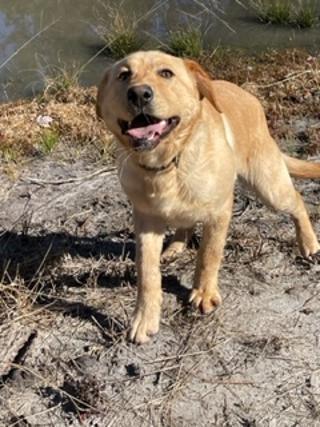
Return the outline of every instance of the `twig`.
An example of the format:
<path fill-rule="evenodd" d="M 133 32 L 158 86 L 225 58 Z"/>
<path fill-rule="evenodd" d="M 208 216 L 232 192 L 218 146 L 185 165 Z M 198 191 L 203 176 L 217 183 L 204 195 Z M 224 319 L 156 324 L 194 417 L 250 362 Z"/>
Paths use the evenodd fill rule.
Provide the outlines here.
<path fill-rule="evenodd" d="M 49 180 L 43 180 L 31 177 L 29 177 L 21 179 L 21 181 L 34 184 L 41 185 L 60 185 L 88 180 L 98 175 L 106 174 L 110 174 L 116 170 L 116 167 L 106 167 L 87 175 L 80 177 L 51 181 Z"/>
<path fill-rule="evenodd" d="M 221 344 L 225 344 L 227 342 L 231 340 L 231 338 L 227 339 L 214 345 L 207 350 L 200 351 L 196 352 L 181 354 L 177 354 L 173 356 L 169 356 L 164 358 L 152 360 L 153 361 L 147 361 L 144 363 L 149 364 L 160 363 L 162 362 L 171 360 L 176 359 L 182 359 L 188 357 L 200 356 L 206 354 L 210 353 L 212 350 Z"/>
<path fill-rule="evenodd" d="M 281 80 L 265 85 L 254 85 L 255 87 L 263 89 L 275 86 L 280 85 L 288 81 L 293 80 L 296 78 L 306 74 L 310 74 L 314 73 L 316 74 L 320 73 L 320 70 L 303 70 L 305 71 L 298 72 Z"/>

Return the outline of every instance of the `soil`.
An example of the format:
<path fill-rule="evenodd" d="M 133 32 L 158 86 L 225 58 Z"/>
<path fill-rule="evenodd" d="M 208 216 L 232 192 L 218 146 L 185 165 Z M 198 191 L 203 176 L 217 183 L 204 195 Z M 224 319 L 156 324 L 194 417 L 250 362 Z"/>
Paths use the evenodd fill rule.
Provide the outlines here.
<path fill-rule="evenodd" d="M 245 189 L 238 187 L 236 191 L 234 213 L 225 251 L 225 258 L 220 274 L 220 286 L 223 298 L 223 305 L 213 315 L 203 316 L 193 310 L 187 303 L 201 231 L 199 227 L 188 250 L 175 261 L 162 265 L 164 299 L 160 333 L 143 347 L 129 343 L 126 338 L 135 300 L 134 239 L 130 205 L 120 188 L 113 162 L 96 154 L 81 155 L 60 145 L 50 156 L 36 155 L 19 165 L 19 173 L 12 176 L 4 166 L 0 175 L 1 208 L 0 213 L 0 426 L 7 426 L 264 426 L 320 426 L 320 265 L 316 258 L 308 262 L 299 256 L 292 223 L 287 216 L 270 212 Z M 296 184 L 308 205 L 316 232 L 320 237 L 319 181 L 301 181 Z M 314 117 L 292 116 L 287 124 L 295 135 L 306 134 L 315 123 Z M 292 154 L 307 155 L 305 139 L 297 137 L 294 141 L 282 138 L 279 145 Z"/>

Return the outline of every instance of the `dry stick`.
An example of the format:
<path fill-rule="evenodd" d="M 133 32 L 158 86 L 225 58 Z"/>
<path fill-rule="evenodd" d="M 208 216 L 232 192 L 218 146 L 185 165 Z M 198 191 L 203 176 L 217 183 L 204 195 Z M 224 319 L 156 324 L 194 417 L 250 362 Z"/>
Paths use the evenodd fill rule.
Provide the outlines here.
<path fill-rule="evenodd" d="M 30 177 L 25 178 L 21 179 L 21 181 L 40 185 L 59 185 L 77 182 L 81 182 L 87 180 L 88 180 L 98 175 L 106 174 L 110 174 L 116 170 L 116 167 L 106 167 L 87 175 L 81 177 L 77 177 L 63 180 L 48 181 Z"/>
<path fill-rule="evenodd" d="M 171 360 L 176 359 L 182 359 L 188 357 L 200 356 L 211 352 L 213 349 L 222 344 L 224 344 L 231 340 L 232 339 L 231 337 L 227 339 L 212 346 L 207 350 L 200 351 L 191 353 L 179 354 L 173 356 L 169 356 L 164 358 L 158 359 L 156 359 L 152 361 L 147 361 L 144 363 L 149 364 L 160 363 L 162 362 Z"/>
<path fill-rule="evenodd" d="M 48 304 L 45 306 L 26 314 L 21 315 L 13 319 L 2 324 L 4 326 L 6 326 L 14 323 L 21 319 L 36 315 L 37 314 L 43 311 L 46 311 L 47 308 L 55 304 L 55 302 L 51 302 L 53 303 Z"/>
<path fill-rule="evenodd" d="M 296 78 L 306 74 L 319 74 L 320 72 L 320 70 L 304 70 L 306 71 L 298 72 L 281 80 L 265 85 L 254 85 L 255 87 L 263 89 L 271 87 L 278 85 L 280 85 L 288 81 L 293 80 Z"/>
<path fill-rule="evenodd" d="M 265 400 L 259 404 L 258 403 L 258 408 L 259 410 L 265 408 L 268 403 L 273 400 L 276 399 L 278 400 L 279 398 L 284 396 L 288 394 L 292 391 L 297 389 L 302 386 L 305 385 L 305 381 L 295 384 L 279 394 L 274 394 L 271 396 L 270 396 Z M 316 372 L 320 371 L 320 368 L 319 368 L 312 370 L 311 374 L 312 373 L 313 374 Z M 259 421 L 259 422 L 264 420 L 266 417 L 267 416 L 263 416 Z"/>
<path fill-rule="evenodd" d="M 11 55 L 1 64 L 0 65 L 0 69 L 2 68 L 9 62 L 19 53 L 28 45 L 46 31 L 58 22 L 61 18 L 57 18 L 56 20 L 46 26 L 41 30 L 30 38 L 30 39 L 25 42 Z"/>

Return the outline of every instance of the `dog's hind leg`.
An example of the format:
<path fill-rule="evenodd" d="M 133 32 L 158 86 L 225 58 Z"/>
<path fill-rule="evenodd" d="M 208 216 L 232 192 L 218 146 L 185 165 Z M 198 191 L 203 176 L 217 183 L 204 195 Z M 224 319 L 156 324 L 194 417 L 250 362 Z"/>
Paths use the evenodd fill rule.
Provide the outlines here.
<path fill-rule="evenodd" d="M 261 145 L 257 155 L 248 160 L 248 174 L 245 178 L 251 187 L 253 187 L 260 198 L 269 206 L 274 209 L 290 214 L 293 219 L 295 225 L 298 244 L 301 253 L 304 257 L 308 257 L 319 251 L 320 247 L 316 236 L 314 232 L 305 206 L 302 197 L 295 189 L 283 157 L 279 149 L 273 140 Z"/>
<path fill-rule="evenodd" d="M 191 238 L 193 233 L 193 228 L 189 228 L 185 229 L 180 228 L 178 229 L 177 229 L 169 245 L 164 251 L 162 254 L 161 258 L 161 262 L 164 262 L 172 260 L 176 258 L 179 254 L 183 252 Z"/>

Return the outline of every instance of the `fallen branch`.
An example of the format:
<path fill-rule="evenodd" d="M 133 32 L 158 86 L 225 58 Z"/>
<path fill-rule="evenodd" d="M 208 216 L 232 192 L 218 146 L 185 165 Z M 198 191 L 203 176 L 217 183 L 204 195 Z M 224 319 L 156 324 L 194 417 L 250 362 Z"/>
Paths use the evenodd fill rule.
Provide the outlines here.
<path fill-rule="evenodd" d="M 90 174 L 80 177 L 76 177 L 67 179 L 55 180 L 54 181 L 44 180 L 39 179 L 30 177 L 24 178 L 21 179 L 21 181 L 28 183 L 40 185 L 60 185 L 83 181 L 88 180 L 96 176 L 104 174 L 109 174 L 113 173 L 116 169 L 116 167 L 111 167 L 113 168 L 107 167 L 109 168 L 103 168 Z"/>

